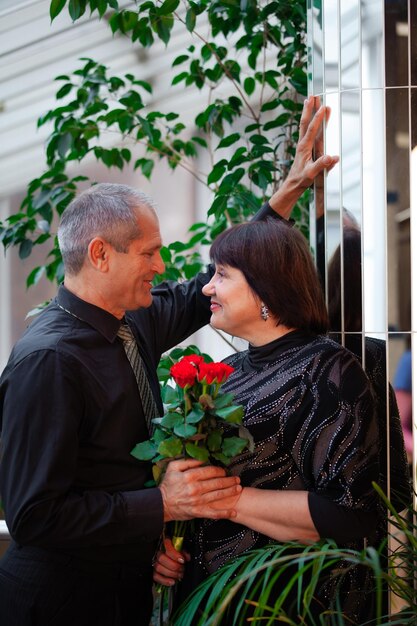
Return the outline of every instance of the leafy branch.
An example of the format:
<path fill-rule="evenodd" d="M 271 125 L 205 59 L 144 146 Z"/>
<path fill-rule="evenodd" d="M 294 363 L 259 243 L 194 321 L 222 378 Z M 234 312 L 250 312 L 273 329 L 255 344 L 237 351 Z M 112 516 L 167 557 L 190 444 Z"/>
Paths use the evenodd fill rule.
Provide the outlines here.
<path fill-rule="evenodd" d="M 44 265 L 33 268 L 27 280 L 28 287 L 44 277 L 61 282 L 63 268 L 52 224 L 75 195 L 83 176 L 68 177 L 67 168 L 92 157 L 107 168 L 138 170 L 146 179 L 152 180 L 156 161 L 164 160 L 171 169 L 182 168 L 213 193 L 206 221 L 191 225 L 187 241 L 172 243 L 162 251 L 167 271 L 161 278 L 191 278 L 203 265 L 199 247 L 207 245 L 228 225 L 247 219 L 286 177 L 294 154 L 301 108 L 306 89 L 305 0 L 268 1 L 212 0 L 188 1 L 171 0 L 138 2 L 123 9 L 117 0 L 51 0 L 50 16 L 53 21 L 66 7 L 74 23 L 89 11 L 108 22 L 112 34 L 130 38 L 134 45 L 149 49 L 159 40 L 168 48 L 175 23 L 190 36 L 190 45 L 172 61 L 172 88 L 208 89 L 208 101 L 196 114 L 193 123 L 186 125 L 178 112 L 154 110 L 152 84 L 131 74 L 110 75 L 108 68 L 92 59 L 82 59 L 83 65 L 71 74 L 57 77 L 60 84 L 56 94 L 57 105 L 39 119 L 38 126 L 53 125 L 46 146 L 46 171 L 31 183 L 19 212 L 0 223 L 0 238 L 4 246 L 18 246 L 21 259 L 28 257 L 36 245 L 50 241 L 51 247 Z M 198 162 L 203 152 L 208 154 L 211 165 L 207 173 L 199 172 Z M 306 204 L 302 200 L 293 215 L 303 222 Z M 115 135 L 110 144 L 105 136 Z M 140 148 L 138 159 L 132 153 Z"/>

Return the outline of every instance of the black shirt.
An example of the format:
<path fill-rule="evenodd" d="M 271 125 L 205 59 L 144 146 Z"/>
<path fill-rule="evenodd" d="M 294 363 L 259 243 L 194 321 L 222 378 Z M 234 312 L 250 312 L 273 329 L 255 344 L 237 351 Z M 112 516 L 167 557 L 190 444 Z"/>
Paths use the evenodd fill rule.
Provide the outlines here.
<path fill-rule="evenodd" d="M 3 449 L 0 477 L 0 491 L 11 536 L 20 544 L 49 548 L 95 560 L 114 561 L 136 559 L 149 564 L 154 545 L 163 528 L 163 508 L 159 488 L 143 488 L 150 477 L 150 464 L 138 461 L 130 453 L 135 444 L 149 438 L 135 378 L 117 333 L 121 322 L 109 313 L 80 299 L 61 285 L 56 298 L 32 323 L 13 349 L 9 362 L 0 379 L 0 421 Z M 162 411 L 156 367 L 162 354 L 209 321 L 209 299 L 201 294 L 201 288 L 210 278 L 210 274 L 202 274 L 184 284 L 164 283 L 153 289 L 154 300 L 151 307 L 127 313 L 126 318 L 136 337 L 154 394 Z"/>

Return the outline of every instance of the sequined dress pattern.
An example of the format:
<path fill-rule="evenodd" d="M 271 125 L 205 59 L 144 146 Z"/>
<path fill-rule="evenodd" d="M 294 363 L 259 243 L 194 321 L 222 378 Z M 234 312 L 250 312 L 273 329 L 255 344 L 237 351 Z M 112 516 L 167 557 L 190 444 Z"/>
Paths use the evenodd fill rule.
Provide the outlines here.
<path fill-rule="evenodd" d="M 245 452 L 235 459 L 229 467 L 230 473 L 240 476 L 242 485 L 265 489 L 314 491 L 345 507 L 363 510 L 377 509 L 377 497 L 370 481 L 378 479 L 378 430 L 370 384 L 356 357 L 329 338 L 295 331 L 269 344 L 238 353 L 224 360 L 236 369 L 222 389 L 226 392 L 233 392 L 237 403 L 245 406 L 244 425 L 248 428 L 254 440 L 253 452 Z M 271 543 L 271 539 L 257 532 L 227 520 L 195 520 L 189 547 L 193 559 L 187 566 L 180 596 L 182 600 L 199 582 L 231 559 L 247 551 Z M 363 548 L 363 542 L 351 547 Z"/>

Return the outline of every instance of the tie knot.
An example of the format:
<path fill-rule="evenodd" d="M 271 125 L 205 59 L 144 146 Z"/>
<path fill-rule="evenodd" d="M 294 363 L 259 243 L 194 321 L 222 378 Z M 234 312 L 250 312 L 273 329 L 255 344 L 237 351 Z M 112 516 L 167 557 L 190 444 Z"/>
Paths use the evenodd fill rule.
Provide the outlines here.
<path fill-rule="evenodd" d="M 121 338 L 124 343 L 134 341 L 134 337 L 132 332 L 130 328 L 127 324 L 123 323 L 120 327 L 117 333 L 117 336 Z"/>

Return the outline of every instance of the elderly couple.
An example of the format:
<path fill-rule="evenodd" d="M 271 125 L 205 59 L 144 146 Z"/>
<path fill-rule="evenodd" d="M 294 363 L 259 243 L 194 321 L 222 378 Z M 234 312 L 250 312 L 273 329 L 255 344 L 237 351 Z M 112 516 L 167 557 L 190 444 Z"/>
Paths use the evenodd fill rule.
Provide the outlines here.
<path fill-rule="evenodd" d="M 232 227 L 217 238 L 211 248 L 212 266 L 185 284 L 163 283 L 152 289 L 153 278 L 164 269 L 158 220 L 151 199 L 124 185 L 99 184 L 79 195 L 63 213 L 58 233 L 66 277 L 55 298 L 30 326 L 15 346 L 0 380 L 0 417 L 2 444 L 0 491 L 12 542 L 0 565 L 0 613 L 3 626 L 147 626 L 152 612 L 152 579 L 168 586 L 182 579 L 179 597 L 185 597 L 199 581 L 235 556 L 270 542 L 295 540 L 305 544 L 323 537 L 336 539 L 341 545 L 359 545 L 374 533 L 378 508 L 371 482 L 379 478 L 378 432 L 370 383 L 355 356 L 327 337 L 328 323 L 323 293 L 306 240 L 287 220 L 296 200 L 318 174 L 333 167 L 338 157 L 312 158 L 313 145 L 328 111 L 311 97 L 305 101 L 296 156 L 288 178 L 252 221 Z M 118 333 L 122 323 L 128 324 L 137 343 L 154 400 L 162 413 L 156 366 L 163 353 L 209 322 L 216 328 L 249 341 L 249 349 L 226 359 L 235 369 L 225 386 L 245 408 L 244 421 L 254 440 L 254 448 L 235 458 L 226 477 L 225 470 L 192 460 L 171 461 L 160 487 L 146 488 L 151 472 L 150 463 L 138 461 L 130 453 L 135 444 L 148 438 L 146 406 Z M 168 538 L 152 572 L 152 561 L 165 521 L 198 518 L 187 554 L 176 551 Z"/>

